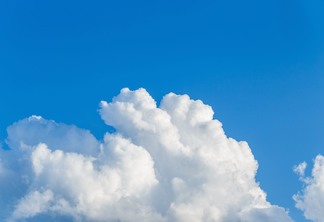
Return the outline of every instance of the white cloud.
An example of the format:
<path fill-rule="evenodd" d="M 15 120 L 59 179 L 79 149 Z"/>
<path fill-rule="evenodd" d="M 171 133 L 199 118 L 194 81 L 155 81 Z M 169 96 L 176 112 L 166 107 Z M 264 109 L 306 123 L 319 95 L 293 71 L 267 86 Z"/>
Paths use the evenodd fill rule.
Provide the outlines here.
<path fill-rule="evenodd" d="M 281 222 L 292 221 L 284 209 L 269 203 L 266 199 L 266 195 L 255 180 L 258 164 L 246 142 L 239 142 L 226 136 L 219 121 L 213 119 L 213 111 L 211 107 L 190 99 L 187 95 L 180 96 L 170 93 L 163 98 L 160 108 L 144 88 L 134 91 L 125 88 L 111 103 L 101 101 L 100 115 L 106 124 L 113 126 L 117 131 L 113 134 L 106 134 L 102 142 L 98 141 L 89 131 L 48 120 L 35 116 L 19 121 L 8 128 L 8 144 L 12 150 L 1 154 L 6 160 L 6 167 L 12 170 L 13 175 L 10 180 L 17 181 L 17 188 L 7 188 L 7 192 L 17 193 L 9 198 L 6 217 L 15 220 L 30 218 L 39 215 L 69 215 L 75 220 L 96 221 L 192 221 L 276 221 Z"/>
<path fill-rule="evenodd" d="M 32 217 L 38 214 L 47 210 L 49 203 L 53 198 L 53 194 L 50 190 L 46 190 L 45 192 L 34 191 L 30 193 L 25 197 L 21 200 L 14 212 L 11 219 L 14 220 L 17 218 L 27 218 Z"/>
<path fill-rule="evenodd" d="M 15 123 L 7 128 L 8 135 L 7 142 L 11 149 L 22 149 L 23 147 L 28 148 L 24 145 L 34 146 L 40 143 L 45 143 L 53 149 L 61 149 L 65 151 L 72 152 L 76 152 L 81 153 L 87 155 L 98 155 L 98 147 L 100 143 L 97 140 L 90 132 L 90 131 L 78 128 L 75 126 L 68 125 L 61 123 L 57 123 L 53 121 L 44 119 L 39 116 L 31 116 L 31 117 L 21 120 Z"/>
<path fill-rule="evenodd" d="M 300 176 L 298 177 L 302 178 L 300 179 L 304 178 L 305 174 L 305 170 L 307 166 L 307 163 L 305 162 L 303 162 L 298 165 L 293 168 L 295 169 L 293 169 L 296 174 Z"/>
<path fill-rule="evenodd" d="M 324 222 L 324 156 L 318 155 L 315 159 L 311 177 L 304 177 L 304 171 L 306 167 L 306 163 L 299 165 L 297 172 L 298 172 L 301 178 L 300 178 L 303 182 L 304 187 L 302 191 L 294 196 L 296 203 L 296 207 L 303 211 L 306 218 L 316 222 Z M 299 168 L 303 169 L 300 174 Z"/>

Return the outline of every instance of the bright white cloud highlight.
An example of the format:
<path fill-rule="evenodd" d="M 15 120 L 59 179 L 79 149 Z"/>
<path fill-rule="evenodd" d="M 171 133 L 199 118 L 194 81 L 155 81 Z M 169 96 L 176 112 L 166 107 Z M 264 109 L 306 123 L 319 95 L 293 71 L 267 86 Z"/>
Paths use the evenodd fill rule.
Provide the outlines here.
<path fill-rule="evenodd" d="M 10 172 L 0 184 L 3 189 L 0 193 L 0 198 L 7 200 L 0 204 L 6 211 L 0 217 L 10 221 L 36 219 L 40 216 L 55 220 L 55 215 L 64 216 L 83 221 L 123 221 L 127 222 L 140 221 L 208 222 L 255 221 L 284 222 L 292 221 L 285 210 L 279 206 L 271 205 L 266 199 L 266 195 L 255 180 L 258 165 L 247 143 L 237 141 L 225 135 L 221 123 L 213 118 L 213 109 L 199 100 L 192 100 L 186 95 L 179 96 L 172 93 L 165 96 L 158 107 L 152 97 L 143 89 L 135 90 L 123 89 L 111 102 L 101 101 L 100 114 L 105 123 L 115 128 L 116 132 L 112 134 L 107 133 L 102 141 L 98 141 L 89 131 L 72 126 L 54 122 L 35 116 L 19 121 L 8 127 L 8 137 L 7 142 L 12 150 L 1 153 L 1 159 L 5 159 L 2 165 Z M 13 187 L 4 185 L 9 182 L 17 184 Z"/>
<path fill-rule="evenodd" d="M 313 221 L 318 222 L 324 222 L 324 156 L 318 155 L 314 161 L 314 165 L 312 171 L 312 175 L 309 177 L 304 177 L 304 173 L 306 166 L 305 162 L 297 166 L 295 171 L 300 175 L 300 179 L 303 183 L 304 187 L 302 191 L 294 196 L 296 203 L 296 207 L 303 211 L 306 218 Z"/>

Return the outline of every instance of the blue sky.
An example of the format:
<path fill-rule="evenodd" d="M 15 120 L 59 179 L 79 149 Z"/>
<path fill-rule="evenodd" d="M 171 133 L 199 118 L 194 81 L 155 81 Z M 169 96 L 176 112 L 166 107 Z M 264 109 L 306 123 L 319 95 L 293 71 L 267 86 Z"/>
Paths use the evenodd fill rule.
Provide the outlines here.
<path fill-rule="evenodd" d="M 303 221 L 302 212 L 294 208 L 294 202 L 291 197 L 302 187 L 292 168 L 304 160 L 310 163 L 318 153 L 324 154 L 324 140 L 322 134 L 324 130 L 324 14 L 324 2 L 319 0 L 309 1 L 278 0 L 268 1 L 124 1 L 12 1 L 2 0 L 0 4 L 0 95 L 0 138 L 3 142 L 6 137 L 6 127 L 18 120 L 34 114 L 90 130 L 99 139 L 108 128 L 101 120 L 97 112 L 99 100 L 109 100 L 124 87 L 135 89 L 143 87 L 159 102 L 165 93 L 189 94 L 191 98 L 200 99 L 214 108 L 216 118 L 221 121 L 228 136 L 248 142 L 259 165 L 257 179 L 267 193 L 269 201 L 289 209 L 292 217 L 297 221 Z"/>

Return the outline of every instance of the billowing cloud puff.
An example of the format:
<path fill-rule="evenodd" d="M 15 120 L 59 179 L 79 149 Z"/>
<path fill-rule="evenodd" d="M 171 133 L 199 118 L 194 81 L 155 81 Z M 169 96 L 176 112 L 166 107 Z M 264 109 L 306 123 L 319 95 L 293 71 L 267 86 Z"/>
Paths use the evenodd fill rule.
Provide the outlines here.
<path fill-rule="evenodd" d="M 259 186 L 255 179 L 258 165 L 247 143 L 237 141 L 225 135 L 221 123 L 213 118 L 213 109 L 199 100 L 193 101 L 186 95 L 179 96 L 172 93 L 165 96 L 158 107 L 152 97 L 143 89 L 132 91 L 123 88 L 119 95 L 110 102 L 101 101 L 99 112 L 104 122 L 116 129 L 115 133 L 106 133 L 102 141 L 97 140 L 89 131 L 72 126 L 54 122 L 35 116 L 19 121 L 8 127 L 7 143 L 12 150 L 1 152 L 1 165 L 0 182 L 0 207 L 5 210 L 0 212 L 0 219 L 10 221 L 28 220 L 33 221 L 56 220 L 65 221 L 119 221 L 130 222 L 137 221 L 160 222 L 172 221 L 176 222 L 247 221 L 262 221 L 281 222 L 292 221 L 285 210 L 268 202 L 265 193 Z"/>
<path fill-rule="evenodd" d="M 306 168 L 306 163 L 304 162 L 299 165 L 295 167 L 295 172 L 300 176 L 300 180 L 303 182 L 304 186 L 303 190 L 299 193 L 293 196 L 296 202 L 296 207 L 303 211 L 306 218 L 316 222 L 324 222 L 324 156 L 318 155 L 314 161 L 314 165 L 312 170 L 312 174 L 310 177 L 306 177 L 304 172 Z"/>

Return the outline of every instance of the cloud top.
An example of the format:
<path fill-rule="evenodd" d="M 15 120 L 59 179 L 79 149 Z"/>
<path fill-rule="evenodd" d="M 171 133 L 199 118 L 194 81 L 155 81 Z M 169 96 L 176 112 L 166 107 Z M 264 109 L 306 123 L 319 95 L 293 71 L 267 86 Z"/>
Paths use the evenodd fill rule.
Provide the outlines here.
<path fill-rule="evenodd" d="M 268 202 L 265 193 L 259 186 L 255 179 L 258 165 L 247 143 L 237 141 L 226 136 L 220 122 L 213 118 L 214 113 L 211 107 L 198 100 L 192 100 L 186 95 L 167 94 L 162 100 L 158 108 L 154 100 L 145 89 L 131 90 L 124 88 L 111 102 L 101 101 L 99 113 L 104 122 L 116 129 L 115 133 L 106 133 L 102 141 L 98 140 L 87 130 L 33 116 L 17 122 L 9 127 L 7 142 L 11 150 L 1 153 L 0 171 L 5 168 L 8 172 L 0 182 L 1 189 L 0 194 L 0 206 L 7 210 L 0 217 L 8 221 L 15 221 L 41 218 L 51 220 L 62 216 L 71 220 L 92 221 L 173 221 L 178 222 L 193 221 L 225 221 L 292 221 L 285 210 Z M 4 181 L 15 183 L 15 187 L 7 186 Z"/>

